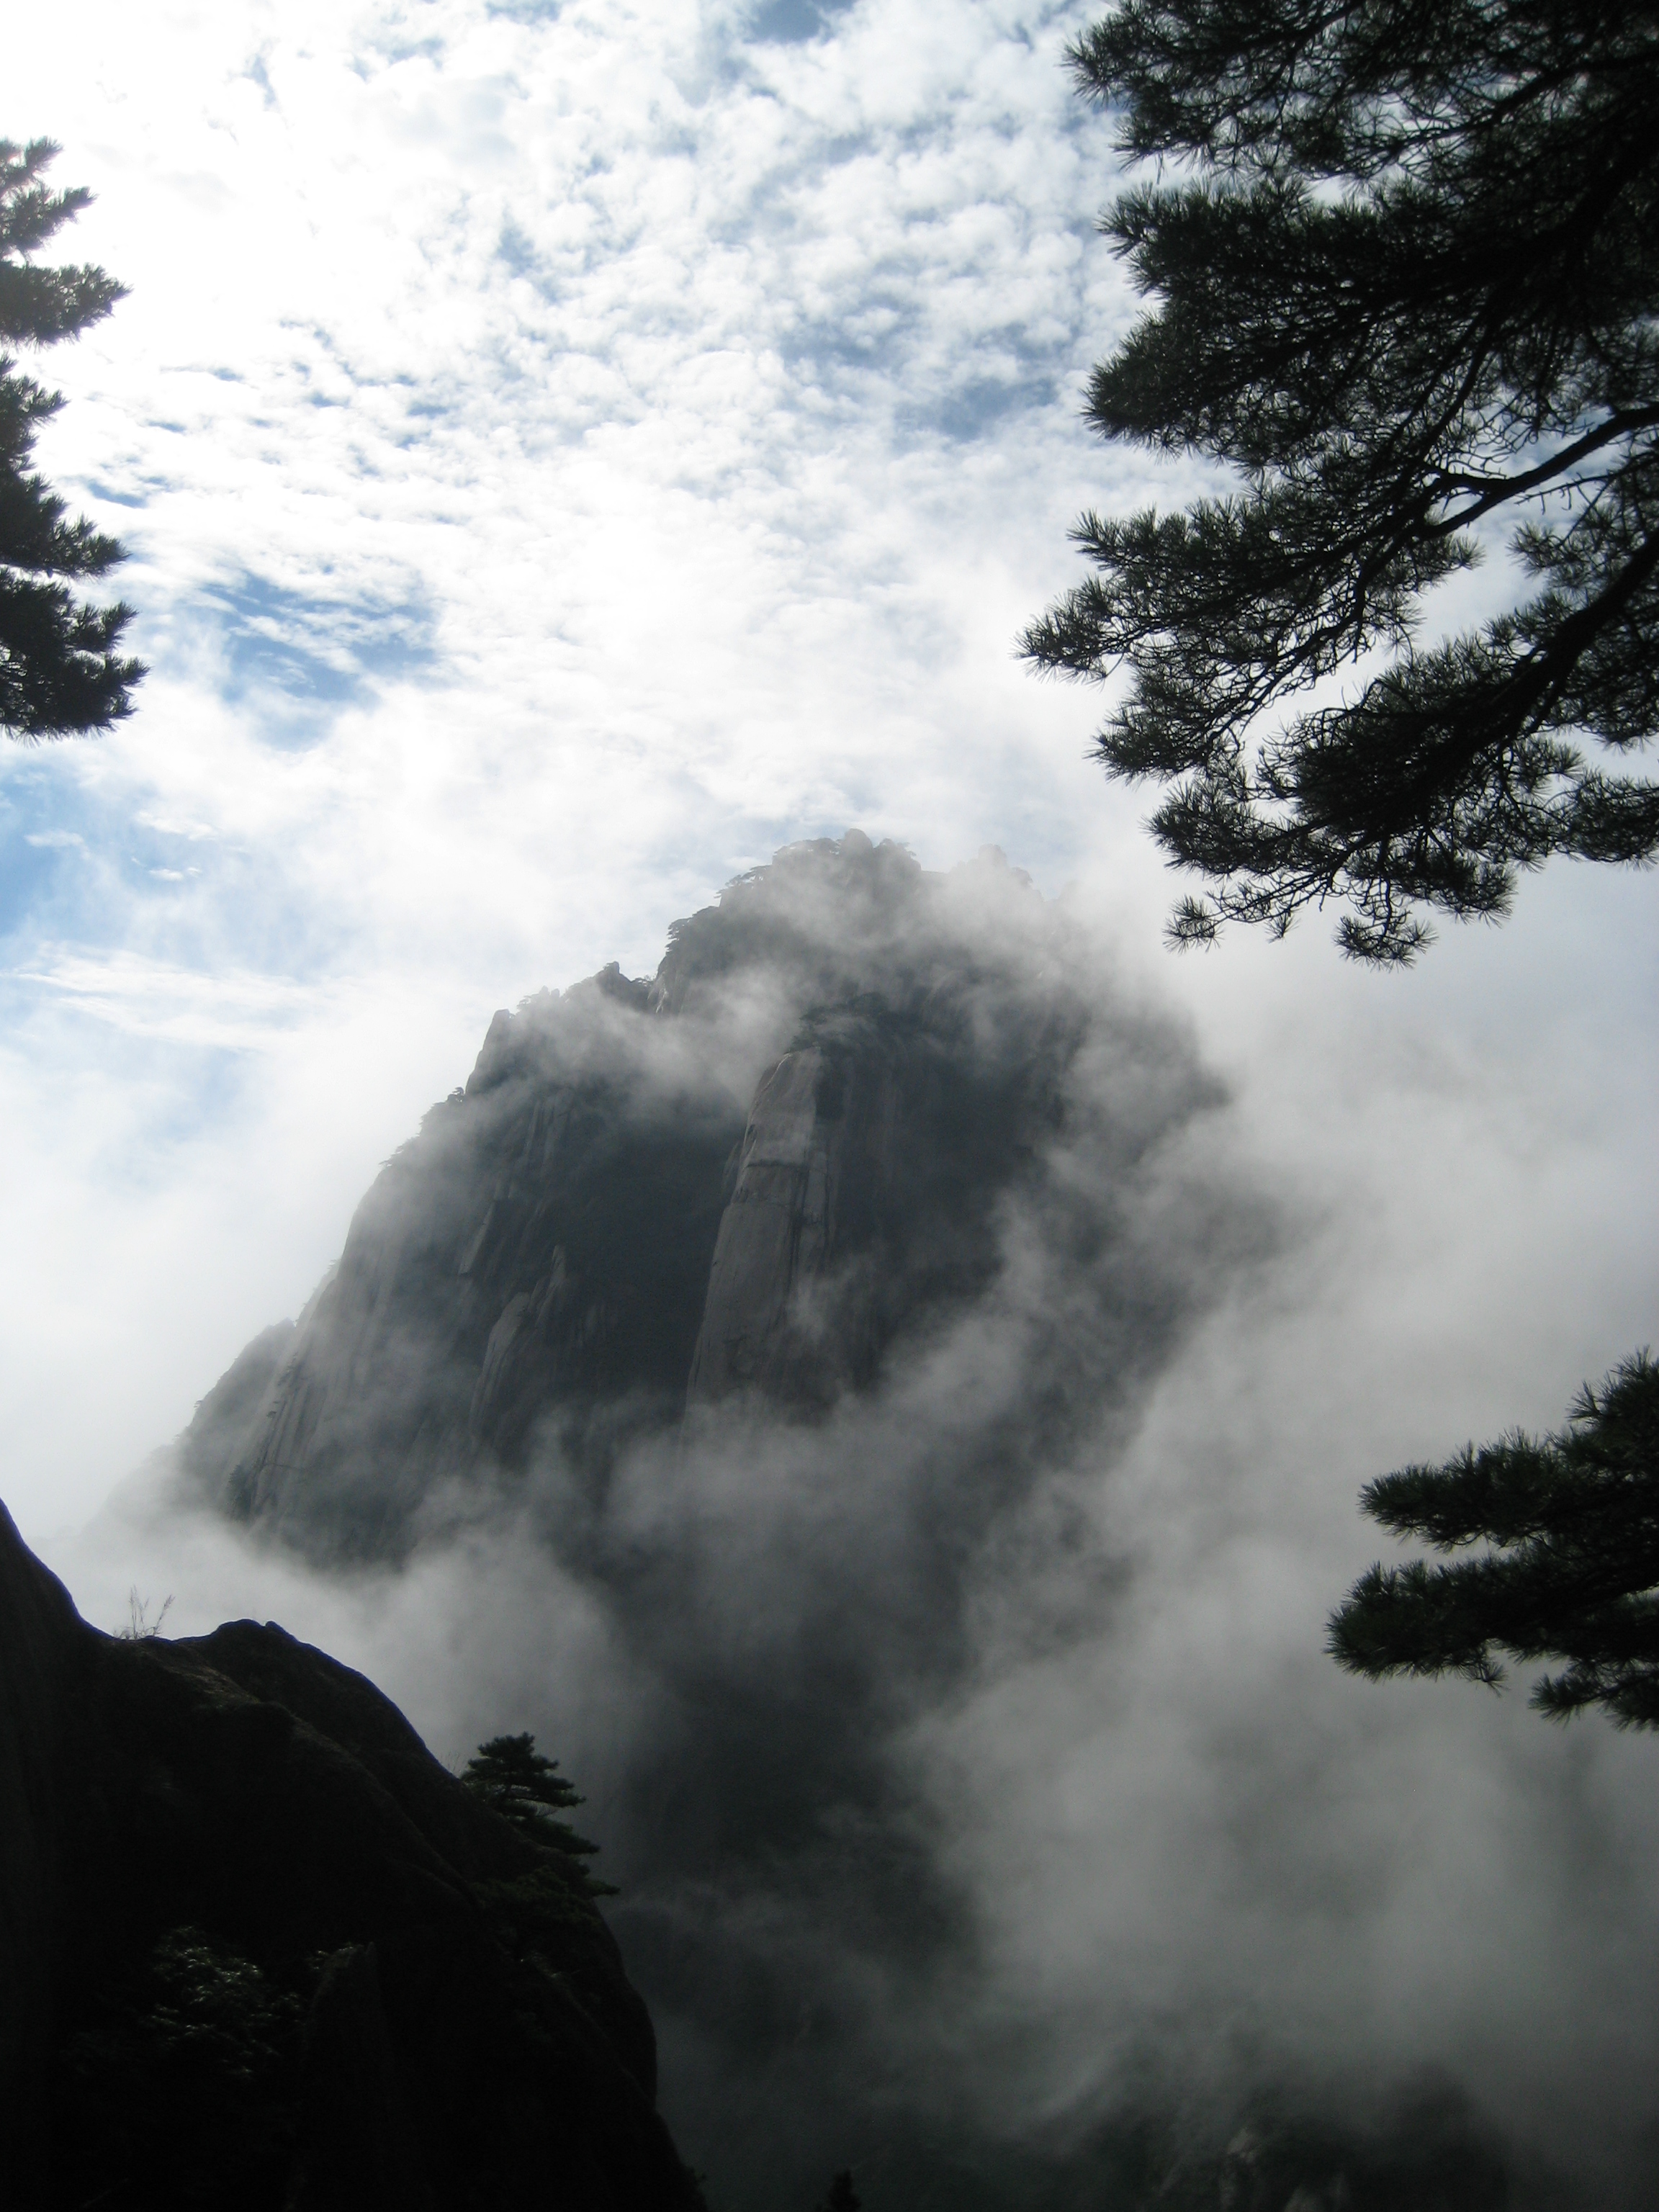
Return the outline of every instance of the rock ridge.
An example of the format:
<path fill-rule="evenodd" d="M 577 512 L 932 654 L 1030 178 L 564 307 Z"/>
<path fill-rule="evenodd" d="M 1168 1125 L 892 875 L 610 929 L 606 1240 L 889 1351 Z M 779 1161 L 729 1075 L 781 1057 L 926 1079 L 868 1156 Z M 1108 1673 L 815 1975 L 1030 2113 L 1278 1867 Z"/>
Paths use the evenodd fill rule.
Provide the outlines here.
<path fill-rule="evenodd" d="M 700 2201 L 654 2109 L 655 2039 L 574 1862 L 516 1832 L 437 1764 L 400 1712 L 368 1680 L 270 1624 L 230 1622 L 205 1638 L 121 1640 L 90 1629 L 0 1509 L 0 2200 L 27 2212 L 114 2201 L 291 2211 L 542 2202 L 553 2174 L 571 2206 L 694 2211 Z"/>

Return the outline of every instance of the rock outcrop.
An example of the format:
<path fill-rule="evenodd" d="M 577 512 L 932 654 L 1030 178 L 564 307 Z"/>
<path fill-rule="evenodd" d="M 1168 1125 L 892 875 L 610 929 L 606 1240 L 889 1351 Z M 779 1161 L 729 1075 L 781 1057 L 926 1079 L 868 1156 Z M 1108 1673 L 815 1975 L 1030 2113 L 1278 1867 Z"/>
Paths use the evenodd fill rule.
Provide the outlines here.
<path fill-rule="evenodd" d="M 398 1710 L 363 1678 L 271 1626 L 238 1621 L 198 1639 L 112 1639 L 87 1626 L 0 1507 L 0 2202 L 25 2212 L 112 2203 L 295 2212 L 537 2204 L 692 2212 L 700 2201 L 654 2109 L 653 2033 L 573 1857 L 522 1835 L 436 1763 Z"/>
<path fill-rule="evenodd" d="M 179 1453 L 185 1474 L 232 1513 L 329 1558 L 397 1557 L 467 1493 L 511 1474 L 537 1449 L 598 1485 L 629 1438 L 672 1431 L 687 1413 L 749 1393 L 791 1418 L 809 1419 L 877 1380 L 896 1345 L 924 1335 L 987 1285 L 999 1266 L 997 1208 L 1060 1119 L 1060 1094 L 1088 1018 L 1054 957 L 1056 915 L 995 853 L 948 878 L 927 876 L 901 848 L 849 835 L 790 850 L 729 888 L 720 904 L 676 927 L 654 981 L 628 979 L 614 965 L 563 994 L 548 991 L 495 1017 L 468 1084 L 428 1113 L 418 1135 L 389 1162 L 353 1220 L 340 1262 L 293 1331 L 267 1330 L 204 1401 Z"/>

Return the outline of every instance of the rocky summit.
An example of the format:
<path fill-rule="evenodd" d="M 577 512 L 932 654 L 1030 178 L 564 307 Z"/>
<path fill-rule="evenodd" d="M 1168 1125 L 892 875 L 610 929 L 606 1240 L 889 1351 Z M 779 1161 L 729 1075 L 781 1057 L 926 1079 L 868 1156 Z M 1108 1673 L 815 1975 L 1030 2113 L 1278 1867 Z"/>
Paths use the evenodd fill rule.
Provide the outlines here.
<path fill-rule="evenodd" d="M 396 1557 L 467 1492 L 489 1486 L 539 1450 L 601 1482 L 621 1447 L 738 1395 L 806 1419 L 877 1382 L 898 1345 L 923 1337 L 983 1290 L 1001 1264 L 998 1207 L 1060 1121 L 1066 1071 L 1089 1030 L 1088 1007 L 1064 969 L 1057 914 L 993 850 L 949 876 L 929 875 L 901 847 L 851 834 L 788 848 L 673 931 L 654 979 L 629 979 L 614 965 L 564 993 L 545 991 L 494 1018 L 472 1073 L 388 1164 L 357 1212 L 338 1264 L 300 1319 L 256 1339 L 203 1403 L 180 1449 L 188 1477 L 228 1511 L 329 1558 Z"/>

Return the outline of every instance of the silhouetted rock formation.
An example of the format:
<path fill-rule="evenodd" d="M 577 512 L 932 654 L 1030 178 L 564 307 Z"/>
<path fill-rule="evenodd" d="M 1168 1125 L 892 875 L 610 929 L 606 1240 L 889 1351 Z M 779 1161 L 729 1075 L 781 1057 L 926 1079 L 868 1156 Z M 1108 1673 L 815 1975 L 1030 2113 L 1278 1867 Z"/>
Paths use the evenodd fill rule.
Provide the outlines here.
<path fill-rule="evenodd" d="M 599 1481 L 628 1439 L 672 1429 L 686 1413 L 747 1392 L 799 1419 L 875 1382 L 895 1344 L 926 1333 L 985 1288 L 999 1267 L 997 1206 L 1060 1119 L 1060 1093 L 1088 1018 L 1054 957 L 1056 914 L 994 852 L 946 879 L 854 833 L 787 850 L 675 929 L 654 981 L 626 979 L 614 964 L 564 994 L 546 991 L 494 1018 L 468 1085 L 430 1111 L 358 1208 L 339 1263 L 289 1337 L 266 1331 L 204 1401 L 180 1448 L 183 1469 L 230 1510 L 329 1557 L 395 1557 L 472 1487 L 513 1470 L 537 1443 Z"/>
<path fill-rule="evenodd" d="M 654 2110 L 654 2045 L 649 2020 L 583 1887 L 579 1863 L 520 1833 L 436 1764 L 398 1711 L 364 1679 L 275 1627 L 240 1621 L 194 1640 L 117 1640 L 88 1627 L 0 1508 L 0 2201 L 21 2212 L 111 2203 L 319 2212 L 533 2204 L 690 2210 L 700 2202 Z"/>

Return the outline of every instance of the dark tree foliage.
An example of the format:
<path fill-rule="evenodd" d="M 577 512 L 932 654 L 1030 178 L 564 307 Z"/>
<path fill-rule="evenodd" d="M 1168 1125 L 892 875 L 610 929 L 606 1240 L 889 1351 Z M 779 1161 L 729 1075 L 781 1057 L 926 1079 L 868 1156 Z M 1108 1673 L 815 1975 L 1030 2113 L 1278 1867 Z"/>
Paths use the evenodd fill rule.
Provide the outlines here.
<path fill-rule="evenodd" d="M 495 1811 L 536 1840 L 578 1860 L 595 1855 L 599 1846 L 580 1837 L 559 1814 L 585 1802 L 569 1782 L 557 1772 L 557 1763 L 535 1752 L 533 1735 L 502 1735 L 483 1743 L 462 1772 L 461 1780 Z M 615 1894 L 611 1887 L 584 1876 L 587 1894 Z"/>
<path fill-rule="evenodd" d="M 118 1978 L 100 1996 L 92 2021 L 70 2039 L 58 2057 L 54 2116 L 58 2185 L 52 2202 L 77 2207 L 195 2208 L 209 2212 L 233 2204 L 249 2212 L 276 2212 L 293 2145 L 293 2110 L 298 2087 L 302 2004 L 297 1993 L 274 1984 L 256 1966 L 198 1929 L 185 1926 L 161 1938 L 139 1972 Z"/>
<path fill-rule="evenodd" d="M 1346 1669 L 1368 1675 L 1461 1674 L 1495 1686 L 1504 1678 L 1495 1649 L 1525 1661 L 1565 1660 L 1565 1670 L 1537 1681 L 1530 1704 L 1556 1719 L 1598 1705 L 1621 1727 L 1659 1728 L 1659 1367 L 1643 1353 L 1624 1363 L 1597 1391 L 1586 1385 L 1571 1411 L 1566 1431 L 1534 1441 L 1520 1432 L 1479 1449 L 1470 1446 L 1443 1468 L 1410 1467 L 1366 1486 L 1362 1508 L 1396 1535 L 1421 1537 L 1443 1553 L 1484 1541 L 1484 1553 L 1448 1565 L 1373 1565 L 1331 1620 L 1329 1650 Z"/>
<path fill-rule="evenodd" d="M 1304 907 L 1340 901 L 1345 951 L 1371 962 L 1407 961 L 1428 938 L 1427 911 L 1493 918 L 1509 910 L 1518 874 L 1555 854 L 1641 863 L 1659 848 L 1659 787 L 1613 770 L 1659 726 L 1659 9 L 1639 0 L 1127 0 L 1070 50 L 1079 90 L 1117 112 L 1122 148 L 1161 166 L 1108 210 L 1101 226 L 1154 305 L 1092 377 L 1087 414 L 1103 436 L 1228 465 L 1236 487 L 1177 514 L 1084 517 L 1074 536 L 1096 571 L 1024 634 L 1023 650 L 1040 668 L 1102 681 L 1122 666 L 1129 684 L 1097 739 L 1109 773 L 1169 786 L 1151 826 L 1175 863 L 1208 879 L 1209 896 L 1183 899 L 1170 926 L 1176 942 L 1208 941 L 1227 917 L 1264 922 L 1280 935 Z M 1426 593 L 1480 557 L 1474 526 L 1503 508 L 1527 586 L 1510 612 L 1444 643 L 1413 642 Z"/>
<path fill-rule="evenodd" d="M 0 138 L 0 727 L 16 738 L 58 738 L 108 727 L 131 712 L 130 691 L 145 672 L 141 663 L 115 651 L 134 611 L 122 601 L 100 607 L 76 599 L 71 584 L 105 574 L 125 557 L 123 547 L 82 517 L 68 521 L 64 503 L 30 467 L 37 430 L 64 402 L 19 368 L 13 349 L 50 345 L 76 336 L 109 313 L 124 289 L 94 266 L 38 267 L 32 258 L 92 197 L 83 187 L 54 193 L 41 180 L 59 147 L 43 138 L 21 145 Z"/>

